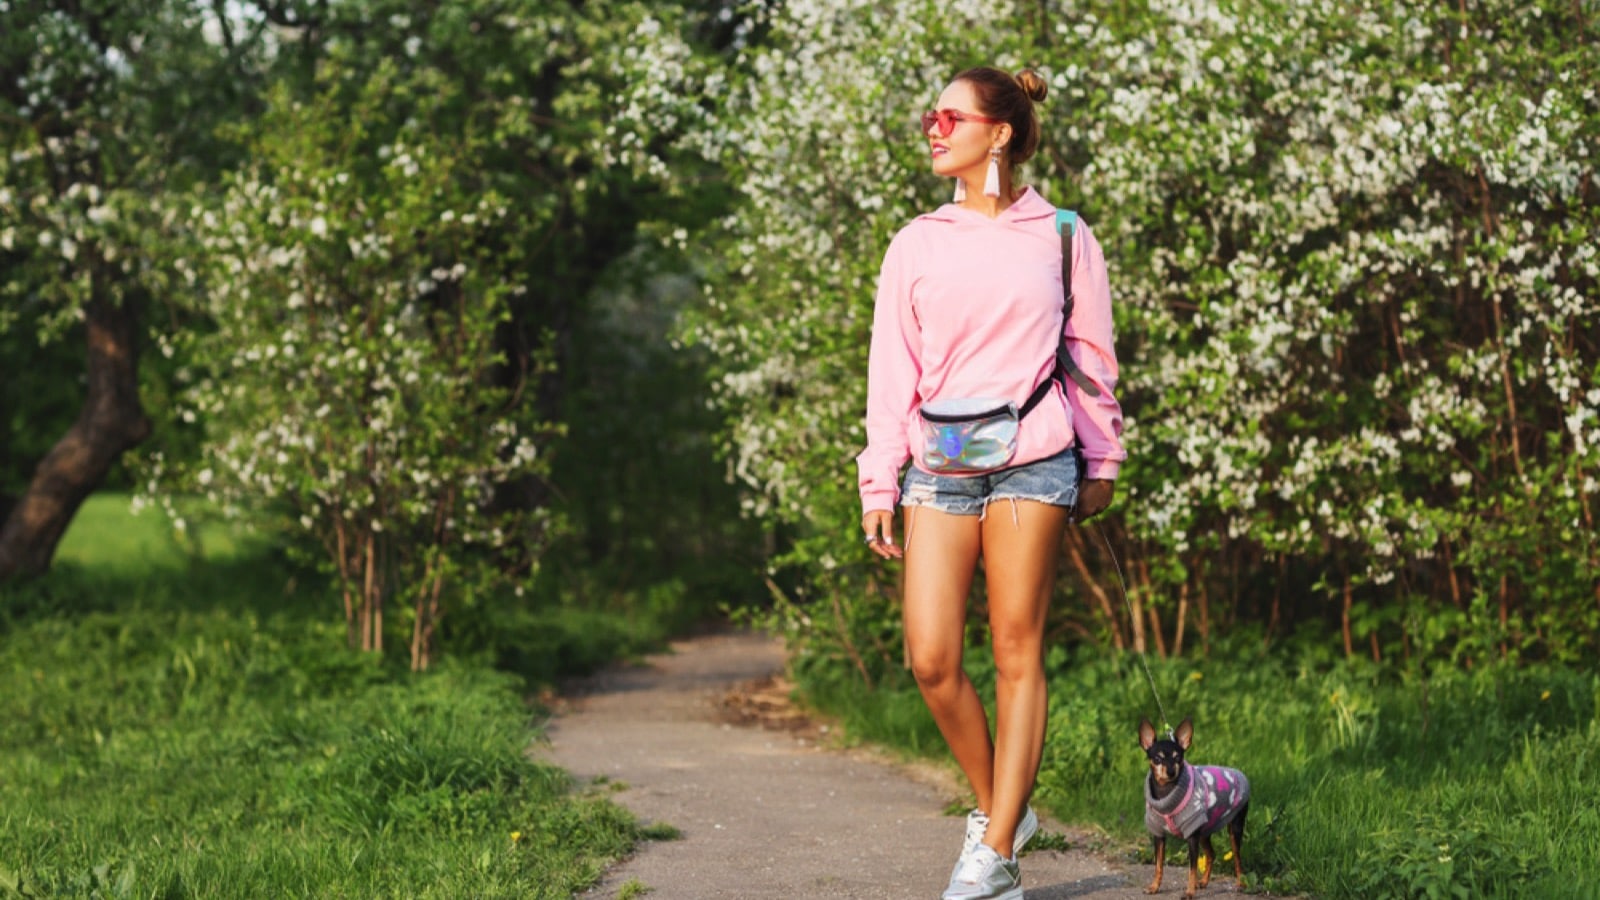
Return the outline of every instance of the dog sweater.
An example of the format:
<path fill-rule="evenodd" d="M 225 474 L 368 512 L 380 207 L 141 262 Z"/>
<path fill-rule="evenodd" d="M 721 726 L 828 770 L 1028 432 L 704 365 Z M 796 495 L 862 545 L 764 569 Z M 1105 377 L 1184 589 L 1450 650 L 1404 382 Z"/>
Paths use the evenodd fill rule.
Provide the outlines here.
<path fill-rule="evenodd" d="M 1164 798 L 1158 800 L 1154 795 L 1154 777 L 1146 776 L 1146 826 L 1153 836 L 1164 837 L 1168 835 L 1185 838 L 1210 835 L 1234 819 L 1249 799 L 1250 791 L 1248 781 L 1242 772 L 1231 768 L 1216 766 L 1184 765 L 1175 789 Z"/>

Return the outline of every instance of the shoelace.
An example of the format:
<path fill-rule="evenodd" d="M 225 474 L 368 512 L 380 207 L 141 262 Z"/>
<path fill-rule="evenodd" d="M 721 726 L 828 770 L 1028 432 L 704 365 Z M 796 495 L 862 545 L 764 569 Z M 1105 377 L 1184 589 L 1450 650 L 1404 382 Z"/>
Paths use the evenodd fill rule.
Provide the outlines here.
<path fill-rule="evenodd" d="M 968 816 L 967 828 L 963 848 L 963 856 L 970 856 L 982 839 L 988 825 L 988 816 L 979 813 Z"/>

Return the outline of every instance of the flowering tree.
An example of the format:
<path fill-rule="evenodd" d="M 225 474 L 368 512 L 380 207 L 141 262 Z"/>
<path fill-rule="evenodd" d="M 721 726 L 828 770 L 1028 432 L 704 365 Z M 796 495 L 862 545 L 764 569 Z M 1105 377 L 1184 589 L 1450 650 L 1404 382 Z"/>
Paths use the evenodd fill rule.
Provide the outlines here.
<path fill-rule="evenodd" d="M 1127 525 L 1144 545 L 1174 561 L 1169 581 L 1215 595 L 1222 584 L 1254 581 L 1264 593 L 1296 585 L 1337 601 L 1346 653 L 1363 630 L 1376 657 L 1384 635 L 1427 643 L 1423 617 L 1449 619 L 1450 640 L 1471 654 L 1538 641 L 1540 652 L 1574 652 L 1600 635 L 1600 554 L 1593 540 L 1600 332 L 1595 330 L 1597 187 L 1593 175 L 1600 106 L 1583 74 L 1597 71 L 1591 41 L 1564 48 L 1558 36 L 1594 31 L 1569 4 L 1492 4 L 1466 13 L 1420 4 L 1382 13 L 1290 4 L 1266 18 L 1220 8 L 1159 10 L 1131 30 L 1087 18 L 1079 24 L 1086 74 L 1153 43 L 1149 67 L 1115 84 L 1069 76 L 1064 94 L 1092 111 L 1070 140 L 1082 159 L 1085 200 L 1104 204 L 1127 287 L 1138 351 L 1136 440 L 1147 444 Z M 1251 573 L 1266 564 L 1285 573 L 1276 585 Z"/>
<path fill-rule="evenodd" d="M 433 659 L 440 617 L 508 584 L 519 597 L 561 520 L 549 467 L 571 420 L 588 427 L 627 412 L 623 399 L 579 409 L 572 361 L 612 329 L 588 294 L 629 253 L 656 177 L 599 166 L 595 156 L 615 88 L 595 57 L 631 31 L 645 5 L 485 0 L 424 9 L 400 0 L 364 0 L 352 3 L 261 5 L 276 30 L 277 89 L 267 95 L 264 113 L 238 133 L 249 149 L 247 164 L 173 213 L 192 229 L 197 324 L 163 345 L 174 359 L 190 362 L 183 413 L 202 437 L 199 460 L 154 456 L 151 490 L 193 489 L 227 504 L 278 508 L 294 543 L 306 543 L 341 583 L 351 645 L 380 651 L 399 607 L 417 669 Z"/>
<path fill-rule="evenodd" d="M 0 497 L 0 579 L 42 573 L 81 501 L 99 485 L 122 452 L 144 440 L 152 428 L 140 400 L 137 364 L 144 311 L 166 292 L 173 274 L 159 198 L 226 163 L 226 151 L 210 136 L 216 124 L 239 111 L 240 71 L 251 67 L 257 46 L 246 41 L 208 42 L 201 32 L 216 21 L 210 4 L 180 0 L 134 0 L 123 3 L 50 4 L 35 2 L 0 2 L 0 331 L 25 322 L 32 334 L 11 336 L 48 344 L 81 339 L 83 348 L 83 396 L 78 416 L 45 453 L 17 498 Z"/>
<path fill-rule="evenodd" d="M 1130 454 L 1108 530 L 1130 564 L 1137 612 L 1128 635 L 1095 578 L 1086 587 L 1101 603 L 1056 622 L 1180 653 L 1186 635 L 1247 621 L 1276 629 L 1309 617 L 1342 623 L 1344 648 L 1448 650 L 1458 654 L 1575 653 L 1600 637 L 1600 556 L 1594 519 L 1600 457 L 1600 296 L 1596 24 L 1570 3 L 1490 3 L 1466 11 L 1412 2 L 1373 12 L 1325 2 L 1249 6 L 1157 2 L 1137 8 L 865 0 L 842 4 L 788 3 L 758 23 L 765 43 L 744 53 L 732 73 L 694 69 L 670 27 L 640 31 L 636 87 L 619 121 L 618 159 L 649 167 L 648 135 L 664 121 L 698 123 L 682 144 L 725 164 L 746 199 L 706 240 L 720 249 L 692 335 L 721 358 L 718 400 L 728 412 L 727 451 L 736 474 L 753 489 L 750 509 L 795 524 L 801 590 L 835 602 L 794 606 L 792 622 L 858 662 L 892 623 L 858 599 L 878 577 L 852 539 L 857 511 L 849 462 L 859 444 L 872 281 L 890 234 L 917 213 L 943 201 L 949 186 L 928 176 L 914 115 L 956 70 L 978 62 L 1045 70 L 1053 91 L 1042 112 L 1048 148 L 1025 178 L 1093 224 L 1112 268 Z M 1095 575 L 1081 533 L 1066 548 L 1084 575 Z"/>
<path fill-rule="evenodd" d="M 212 328 L 182 331 L 173 350 L 196 365 L 183 415 L 207 434 L 201 458 L 176 474 L 217 502 L 278 505 L 321 547 L 341 586 L 352 645 L 382 650 L 386 598 L 404 596 L 411 616 L 413 666 L 427 666 L 447 584 L 469 575 L 469 563 L 486 551 L 500 557 L 494 571 L 525 567 L 547 523 L 539 510 L 494 503 L 496 490 L 540 472 L 539 441 L 553 428 L 532 418 L 521 391 L 538 370 L 508 375 L 493 338 L 508 316 L 507 298 L 523 289 L 514 278 L 522 261 L 505 232 L 519 226 L 509 201 L 480 179 L 476 164 L 486 133 L 439 136 L 424 124 L 451 95 L 443 84 L 408 109 L 404 123 L 392 119 L 398 85 L 392 72 L 378 72 L 349 106 L 333 90 L 304 105 L 279 92 L 259 124 L 250 165 L 231 177 L 215 209 L 200 201 L 191 212 L 201 264 L 194 273 Z M 344 124 L 354 115 L 365 132 L 353 139 Z"/>
<path fill-rule="evenodd" d="M 123 451 L 158 426 L 148 488 L 157 498 L 191 490 L 232 505 L 282 511 L 294 541 L 315 548 L 343 586 L 352 644 L 379 650 L 399 599 L 416 666 L 426 665 L 443 608 L 472 599 L 490 580 L 526 575 L 552 528 L 546 462 L 569 389 L 555 366 L 571 349 L 593 283 L 633 246 L 642 186 L 627 173 L 596 165 L 595 150 L 614 88 L 592 59 L 627 33 L 648 6 L 634 3 L 461 2 L 421 9 L 405 0 L 215 4 L 151 0 L 125 4 L 0 3 L 0 114 L 28 127 L 2 130 L 10 152 L 0 162 L 0 329 L 14 323 L 0 350 L 41 332 L 54 341 L 86 323 L 91 364 L 87 411 L 15 507 L 0 496 L 0 574 L 42 571 L 74 509 Z M 176 371 L 179 407 L 144 415 L 136 350 L 152 339 L 163 357 L 147 386 Z"/>

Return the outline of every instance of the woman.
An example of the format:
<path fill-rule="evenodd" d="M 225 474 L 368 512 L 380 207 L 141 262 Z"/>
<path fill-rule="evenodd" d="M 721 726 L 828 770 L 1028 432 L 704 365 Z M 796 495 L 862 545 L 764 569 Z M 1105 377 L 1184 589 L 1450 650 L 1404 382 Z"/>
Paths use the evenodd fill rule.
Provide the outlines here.
<path fill-rule="evenodd" d="M 1086 226 L 1078 223 L 1072 239 L 1073 315 L 1063 322 L 1062 252 L 1054 208 L 1029 187 L 1014 188 L 1012 175 L 1039 145 L 1039 123 L 1032 104 L 1045 98 L 1046 86 L 1038 74 L 976 67 L 955 77 L 923 120 L 934 172 L 957 179 L 956 201 L 915 219 L 895 236 L 884 259 L 877 293 L 869 363 L 867 448 L 857 457 L 866 544 L 883 559 L 904 557 L 904 625 L 912 668 L 923 697 L 974 793 L 977 805 L 968 818 L 967 837 L 943 898 L 954 900 L 1021 900 L 1022 888 L 1015 854 L 1038 828 L 1028 803 L 1040 760 L 1047 712 L 1042 656 L 1043 629 L 1065 525 L 1095 516 L 1109 505 L 1121 459 L 1121 413 L 1111 391 L 1117 384 L 1109 290 L 1101 249 Z M 998 398 L 1020 406 L 1038 390 L 1042 397 L 1015 425 L 1014 452 L 1002 467 L 974 474 L 936 474 L 949 463 L 924 425 L 924 405 Z M 997 685 L 995 734 L 991 742 L 985 708 L 962 666 L 966 602 L 979 558 L 984 562 Z M 1054 379 L 1055 353 L 1063 335 L 1074 359 L 1098 388 L 1096 397 L 1074 382 Z M 897 502 L 904 507 L 904 546 L 896 545 L 893 511 Z M 1087 465 L 1080 491 L 1075 443 Z M 908 457 L 914 463 L 900 484 L 899 474 Z"/>

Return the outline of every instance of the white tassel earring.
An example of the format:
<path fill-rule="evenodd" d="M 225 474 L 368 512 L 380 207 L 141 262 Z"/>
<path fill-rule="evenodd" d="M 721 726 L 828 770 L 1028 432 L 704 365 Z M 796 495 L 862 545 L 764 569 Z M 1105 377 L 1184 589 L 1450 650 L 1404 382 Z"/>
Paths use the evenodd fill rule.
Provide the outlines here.
<path fill-rule="evenodd" d="M 965 183 L 961 177 L 956 177 L 953 198 L 953 203 L 962 203 L 966 198 L 967 193 Z"/>
<path fill-rule="evenodd" d="M 1000 175 L 998 162 L 1001 152 L 999 148 L 992 148 L 983 191 L 985 196 L 995 198 L 1000 197 Z"/>

